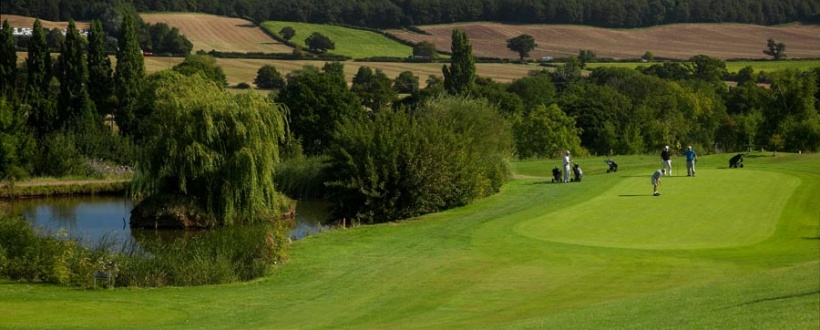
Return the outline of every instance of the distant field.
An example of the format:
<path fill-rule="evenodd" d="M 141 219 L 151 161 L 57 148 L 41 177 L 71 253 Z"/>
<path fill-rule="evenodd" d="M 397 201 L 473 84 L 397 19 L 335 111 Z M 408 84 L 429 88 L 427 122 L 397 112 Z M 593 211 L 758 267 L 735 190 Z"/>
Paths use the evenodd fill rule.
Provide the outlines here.
<path fill-rule="evenodd" d="M 0 18 L 0 23 L 4 20 L 8 20 L 11 26 L 21 28 L 23 27 L 32 28 L 36 18 L 24 16 L 12 15 L 3 14 Z M 65 29 L 69 26 L 67 21 L 61 22 L 55 22 L 51 21 L 41 20 L 41 23 L 44 28 L 49 29 L 56 28 Z M 77 21 L 75 23 L 78 29 L 86 29 L 90 28 L 90 23 Z"/>
<path fill-rule="evenodd" d="M 234 85 L 240 82 L 246 82 L 252 84 L 260 67 L 267 64 L 273 65 L 280 73 L 284 75 L 294 70 L 300 69 L 305 65 L 313 65 L 321 68 L 325 62 L 321 61 L 264 60 L 260 59 L 232 59 L 218 58 L 217 62 L 222 66 L 227 76 L 229 85 Z M 394 79 L 403 71 L 410 71 L 418 77 L 423 86 L 428 76 L 433 75 L 441 77 L 441 63 L 394 63 L 372 62 L 349 62 L 343 62 L 347 80 L 349 84 L 360 67 L 368 66 L 374 69 L 381 69 L 389 78 Z M 530 70 L 539 70 L 543 67 L 532 65 L 499 64 L 491 63 L 483 64 L 476 64 L 478 75 L 489 77 L 498 82 L 509 82 L 527 75 Z M 183 60 L 182 58 L 152 57 L 145 57 L 146 70 L 150 73 L 165 69 L 169 69 Z"/>
<path fill-rule="evenodd" d="M 820 60 L 809 60 L 799 61 L 796 60 L 792 61 L 727 61 L 726 66 L 727 70 L 732 73 L 737 72 L 741 69 L 751 65 L 755 72 L 764 71 L 771 72 L 780 70 L 791 69 L 807 70 L 816 67 L 820 67 Z M 609 67 L 623 67 L 633 69 L 639 66 L 649 66 L 655 63 L 635 62 L 619 63 L 588 63 L 586 68 Z"/>
<path fill-rule="evenodd" d="M 336 26 L 291 22 L 269 21 L 262 23 L 261 26 L 271 32 L 277 34 L 283 27 L 290 26 L 296 31 L 296 35 L 290 40 L 298 44 L 305 45 L 304 41 L 308 36 L 314 32 L 318 32 L 330 38 L 335 43 L 336 49 L 329 51 L 331 53 L 348 56 L 355 58 L 362 58 L 378 56 L 397 57 L 407 57 L 412 55 L 412 48 L 373 32 Z"/>
<path fill-rule="evenodd" d="M 522 34 L 531 34 L 540 46 L 530 53 L 532 59 L 546 56 L 561 57 L 578 54 L 581 49 L 592 49 L 598 56 L 619 59 L 639 58 L 647 51 L 652 51 L 659 58 L 685 59 L 701 54 L 724 59 L 749 59 L 766 58 L 762 51 L 766 46 L 767 39 L 772 38 L 787 45 L 786 53 L 789 58 L 820 58 L 820 25 L 804 25 L 796 24 L 774 27 L 740 24 L 677 24 L 637 29 L 610 29 L 570 25 L 514 25 L 481 22 L 422 26 L 418 27 L 433 35 L 424 35 L 402 30 L 387 31 L 411 42 L 429 41 L 434 43 L 438 49 L 449 50 L 452 29 L 458 28 L 466 31 L 470 38 L 475 56 L 506 58 L 517 58 L 517 54 L 506 48 L 506 40 Z"/>
<path fill-rule="evenodd" d="M 214 50 L 228 52 L 290 53 L 292 49 L 268 36 L 258 27 L 246 20 L 242 19 L 195 13 L 144 13 L 139 14 L 145 22 L 152 23 L 162 22 L 179 29 L 181 34 L 185 35 L 194 45 L 194 51 L 199 50 L 209 51 Z"/>

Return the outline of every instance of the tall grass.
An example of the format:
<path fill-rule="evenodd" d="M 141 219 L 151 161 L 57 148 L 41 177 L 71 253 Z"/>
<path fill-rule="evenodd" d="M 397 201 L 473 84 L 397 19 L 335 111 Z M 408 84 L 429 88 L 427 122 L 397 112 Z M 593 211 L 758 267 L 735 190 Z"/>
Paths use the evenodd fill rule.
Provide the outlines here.
<path fill-rule="evenodd" d="M 86 246 L 77 241 L 69 240 L 64 232 L 51 233 L 32 228 L 23 218 L 0 214 L 0 277 L 21 281 L 49 283 L 85 288 L 94 287 L 94 272 L 104 272 L 110 275 L 114 286 L 160 287 L 169 285 L 182 286 L 226 283 L 244 281 L 263 276 L 270 265 L 280 262 L 286 258 L 287 229 L 284 221 L 268 224 L 198 232 L 191 238 L 164 239 L 162 235 L 154 232 L 140 235 L 138 244 L 122 247 L 109 240 L 104 239 L 93 247 Z"/>

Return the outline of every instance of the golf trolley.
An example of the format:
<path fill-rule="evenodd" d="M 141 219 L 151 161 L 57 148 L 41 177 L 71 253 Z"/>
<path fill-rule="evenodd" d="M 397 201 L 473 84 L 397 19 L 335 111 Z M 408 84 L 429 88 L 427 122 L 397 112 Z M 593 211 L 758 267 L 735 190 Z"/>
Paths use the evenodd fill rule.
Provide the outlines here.
<path fill-rule="evenodd" d="M 560 170 L 556 167 L 552 170 L 552 177 L 553 175 L 551 182 L 555 183 L 556 182 L 562 182 L 562 174 Z"/>
<path fill-rule="evenodd" d="M 729 163 L 729 168 L 738 168 L 738 167 L 742 168 L 744 167 L 743 162 L 743 155 L 744 154 L 740 153 L 730 158 Z"/>
<path fill-rule="evenodd" d="M 610 159 L 606 159 L 605 161 L 609 166 L 608 170 L 607 168 L 607 173 L 613 172 L 617 172 L 618 168 L 618 165 L 614 160 Z"/>

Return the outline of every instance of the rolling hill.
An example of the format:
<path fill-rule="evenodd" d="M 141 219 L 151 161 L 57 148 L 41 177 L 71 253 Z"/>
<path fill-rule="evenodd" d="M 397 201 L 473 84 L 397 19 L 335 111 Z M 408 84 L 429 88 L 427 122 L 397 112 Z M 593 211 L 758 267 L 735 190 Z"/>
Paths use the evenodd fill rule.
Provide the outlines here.
<path fill-rule="evenodd" d="M 701 54 L 724 59 L 763 59 L 768 57 L 762 53 L 768 38 L 787 44 L 786 53 L 789 58 L 820 58 L 820 25 L 807 25 L 795 24 L 773 27 L 743 24 L 678 24 L 636 29 L 610 29 L 569 25 L 515 25 L 495 23 L 479 22 L 470 23 L 420 26 L 428 35 L 402 30 L 387 30 L 392 34 L 415 43 L 423 41 L 433 42 L 439 50 L 449 50 L 452 30 L 457 28 L 465 31 L 469 35 L 475 57 L 517 58 L 517 54 L 506 48 L 506 40 L 522 34 L 532 34 L 539 46 L 529 54 L 532 59 L 548 56 L 562 57 L 577 55 L 580 49 L 591 49 L 600 57 L 619 59 L 638 59 L 647 51 L 652 51 L 656 58 L 685 59 Z"/>

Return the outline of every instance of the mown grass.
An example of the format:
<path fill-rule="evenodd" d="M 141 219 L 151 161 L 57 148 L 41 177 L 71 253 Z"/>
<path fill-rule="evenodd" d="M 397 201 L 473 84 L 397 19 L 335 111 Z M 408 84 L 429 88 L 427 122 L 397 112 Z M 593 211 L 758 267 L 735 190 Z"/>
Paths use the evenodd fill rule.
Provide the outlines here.
<path fill-rule="evenodd" d="M 811 329 L 820 324 L 820 218 L 820 154 L 758 154 L 748 155 L 743 169 L 727 169 L 728 153 L 700 157 L 696 178 L 679 176 L 663 179 L 661 197 L 650 197 L 649 174 L 660 165 L 656 155 L 617 157 L 619 172 L 606 174 L 602 158 L 577 158 L 587 174 L 582 183 L 552 184 L 546 174 L 559 160 L 538 160 L 513 163 L 518 178 L 507 184 L 500 193 L 465 207 L 402 222 L 323 232 L 292 244 L 289 262 L 276 266 L 270 276 L 256 281 L 226 285 L 178 288 L 80 291 L 60 287 L 0 282 L 0 327 L 169 328 L 563 328 L 583 329 L 600 328 L 755 328 Z M 723 216 L 710 218 L 710 232 L 704 232 L 698 218 L 701 207 L 719 210 Z M 645 240 L 667 231 L 669 226 L 687 227 L 670 240 L 647 245 Z M 754 234 L 765 228 L 766 235 L 733 236 L 739 226 L 747 225 Z M 733 198 L 747 190 L 770 198 Z M 627 231 L 619 227 L 631 221 L 639 221 Z M 617 209 L 623 203 L 632 203 L 632 210 Z M 647 215 L 635 216 L 637 209 L 646 209 Z M 749 214 L 755 210 L 769 215 L 759 217 Z M 735 216 L 733 210 L 748 210 Z"/>
<path fill-rule="evenodd" d="M 304 40 L 313 33 L 318 32 L 330 38 L 335 44 L 335 50 L 329 50 L 330 53 L 347 56 L 354 58 L 385 57 L 394 57 L 405 58 L 412 55 L 412 48 L 374 32 L 337 26 L 294 22 L 266 21 L 261 24 L 262 28 L 275 35 L 284 27 L 289 26 L 295 29 L 296 35 L 290 40 L 308 50 Z"/>

